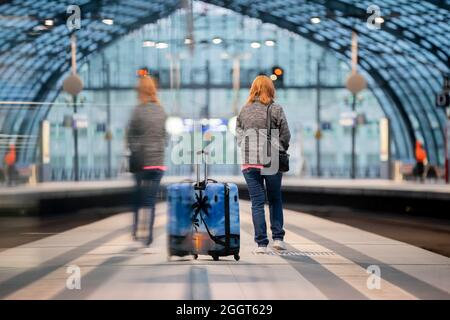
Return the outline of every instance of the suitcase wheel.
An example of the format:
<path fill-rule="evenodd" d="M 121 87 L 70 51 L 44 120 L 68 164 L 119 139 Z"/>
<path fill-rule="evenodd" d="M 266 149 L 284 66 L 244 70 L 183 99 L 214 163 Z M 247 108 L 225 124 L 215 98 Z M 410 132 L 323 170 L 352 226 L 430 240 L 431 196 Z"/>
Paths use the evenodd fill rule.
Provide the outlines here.
<path fill-rule="evenodd" d="M 234 254 L 234 258 L 237 262 L 238 260 L 239 262 L 240 258 L 239 254 Z"/>
<path fill-rule="evenodd" d="M 212 256 L 214 261 L 219 261 L 219 256 L 218 255 L 214 255 Z"/>
<path fill-rule="evenodd" d="M 193 257 L 196 261 L 198 258 L 198 254 L 194 254 Z"/>

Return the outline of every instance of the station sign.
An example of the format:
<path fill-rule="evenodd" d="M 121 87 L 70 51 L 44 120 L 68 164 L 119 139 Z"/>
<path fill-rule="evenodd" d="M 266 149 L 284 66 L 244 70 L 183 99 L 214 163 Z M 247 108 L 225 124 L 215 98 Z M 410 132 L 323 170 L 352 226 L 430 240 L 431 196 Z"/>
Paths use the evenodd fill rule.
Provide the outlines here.
<path fill-rule="evenodd" d="M 341 126 L 346 127 L 351 127 L 355 126 L 356 122 L 357 116 L 356 112 L 351 111 L 349 112 L 343 112 L 341 113 L 339 122 Z"/>
<path fill-rule="evenodd" d="M 65 115 L 63 121 L 63 127 L 70 128 L 72 128 L 72 122 L 73 124 L 72 116 L 70 115 Z"/>
<path fill-rule="evenodd" d="M 104 123 L 97 123 L 96 128 L 96 132 L 106 132 L 107 130 L 107 125 Z"/>
<path fill-rule="evenodd" d="M 441 108 L 445 108 L 450 106 L 450 94 L 447 92 L 442 92 L 436 96 L 436 106 Z"/>
<path fill-rule="evenodd" d="M 210 119 L 183 119 L 183 132 L 193 132 L 197 126 L 197 128 L 201 127 L 202 132 L 210 131 L 211 132 L 226 132 L 228 129 L 228 119 L 212 118 Z"/>
<path fill-rule="evenodd" d="M 330 122 L 322 122 L 321 125 L 321 129 L 324 131 L 328 131 L 332 130 L 332 123 Z"/>
<path fill-rule="evenodd" d="M 363 113 L 361 113 L 357 115 L 356 119 L 356 123 L 359 125 L 363 125 L 367 124 L 367 119 L 365 114 Z"/>
<path fill-rule="evenodd" d="M 74 114 L 72 118 L 72 127 L 75 129 L 81 129 L 88 128 L 89 124 L 88 118 L 87 115 L 81 114 Z"/>
<path fill-rule="evenodd" d="M 436 106 L 441 108 L 445 108 L 450 106 L 450 83 L 449 76 L 447 75 L 445 76 L 444 77 L 444 81 L 443 88 L 441 93 L 437 94 L 436 99 Z"/>

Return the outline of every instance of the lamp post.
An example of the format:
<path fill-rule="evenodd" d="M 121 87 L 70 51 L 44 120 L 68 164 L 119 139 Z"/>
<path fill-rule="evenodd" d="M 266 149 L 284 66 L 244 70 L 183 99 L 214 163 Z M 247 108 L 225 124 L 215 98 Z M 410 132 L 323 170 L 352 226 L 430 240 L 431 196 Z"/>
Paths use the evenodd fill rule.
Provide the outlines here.
<path fill-rule="evenodd" d="M 321 114 L 320 116 L 321 108 L 321 99 L 320 101 L 321 95 L 321 80 L 320 76 L 321 68 L 321 63 L 322 62 L 318 61 L 317 66 L 317 72 L 316 76 L 317 76 L 316 86 L 317 90 L 316 107 L 316 120 L 317 126 L 316 137 L 316 164 L 317 176 L 320 177 L 321 175 L 321 142 L 320 144 L 321 136 Z"/>
<path fill-rule="evenodd" d="M 443 72 L 443 85 L 442 92 L 436 95 L 436 106 L 439 108 L 443 108 L 446 115 L 446 124 L 444 133 L 445 137 L 444 136 L 445 150 L 445 158 L 444 162 L 445 168 L 445 181 L 448 185 L 449 181 L 449 166 L 450 150 L 449 146 L 450 140 L 450 72 Z"/>
<path fill-rule="evenodd" d="M 347 89 L 351 92 L 353 96 L 352 107 L 352 112 L 355 113 L 356 109 L 356 101 L 358 93 L 363 90 L 367 87 L 367 83 L 365 79 L 362 75 L 357 72 L 358 58 L 358 46 L 357 33 L 353 30 L 352 37 L 352 69 L 351 73 L 347 79 L 346 84 Z M 356 142 L 357 124 L 355 119 L 352 126 L 351 137 L 351 178 L 354 179 L 356 178 Z"/>
<path fill-rule="evenodd" d="M 351 178 L 354 179 L 356 178 L 356 138 L 357 128 L 356 117 L 355 120 L 351 128 Z M 357 95 L 353 92 L 352 99 L 352 111 L 356 116 L 356 101 Z"/>
<path fill-rule="evenodd" d="M 321 118 L 321 85 L 322 87 L 321 78 L 321 73 L 323 66 L 324 55 L 317 61 L 316 80 L 316 95 L 317 93 L 316 102 L 316 123 L 317 129 L 315 134 L 316 144 L 316 166 L 317 176 L 320 177 L 321 175 L 321 141 L 322 137 Z"/>
<path fill-rule="evenodd" d="M 205 86 L 206 92 L 205 102 L 206 102 L 204 111 L 204 115 L 206 119 L 209 119 L 210 117 L 210 96 L 211 82 L 210 65 L 210 61 L 208 58 L 206 61 L 205 71 L 206 73 L 206 82 Z"/>
<path fill-rule="evenodd" d="M 229 128 L 233 131 L 231 131 L 233 135 L 236 135 L 236 131 L 238 111 L 239 96 L 241 83 L 240 84 L 241 70 L 241 57 L 238 55 L 233 58 L 233 71 L 232 75 L 233 85 L 234 96 L 233 107 L 233 117 L 229 121 Z M 239 174 L 239 167 L 235 164 L 233 171 L 234 176 Z M 239 163 L 238 159 L 236 159 L 236 163 Z M 236 141 L 236 139 L 233 140 Z"/>
<path fill-rule="evenodd" d="M 449 174 L 450 168 L 450 128 L 450 86 L 449 77 L 447 74 L 444 80 L 444 85 L 443 94 L 439 95 L 436 102 L 439 107 L 445 107 L 446 118 L 445 135 L 444 139 L 445 147 L 444 149 L 445 151 L 444 163 L 445 167 L 444 174 L 445 183 L 448 184 L 450 183 L 450 172 Z M 437 101 L 440 99 L 442 101 Z"/>
<path fill-rule="evenodd" d="M 445 168 L 444 169 L 444 179 L 446 184 L 450 184 L 450 150 L 449 146 L 450 142 L 450 108 L 446 107 L 445 111 L 446 115 L 446 124 L 444 134 L 444 145 L 445 143 L 444 152 L 445 152 L 444 163 Z M 450 95 L 449 97 L 449 103 L 450 101 Z"/>
<path fill-rule="evenodd" d="M 106 135 L 107 145 L 107 154 L 108 158 L 107 169 L 107 174 L 108 178 L 112 178 L 112 141 L 113 137 L 112 130 L 112 121 L 111 106 L 110 73 L 110 66 L 111 65 L 107 64 L 107 71 L 106 75 L 107 87 L 108 87 L 107 92 L 107 131 Z"/>
<path fill-rule="evenodd" d="M 240 94 L 241 82 L 241 61 L 249 59 L 249 53 L 237 53 L 230 57 L 233 62 L 232 77 L 232 82 L 234 95 L 232 111 L 233 115 L 229 120 L 228 124 L 228 128 L 233 135 L 236 136 L 236 129 L 238 113 L 238 107 Z M 239 166 L 235 165 L 233 171 L 234 175 L 238 175 L 240 170 L 239 171 Z M 236 163 L 239 163 L 238 159 L 236 159 Z"/>
<path fill-rule="evenodd" d="M 106 96 L 106 115 L 107 113 L 106 126 L 105 139 L 107 142 L 107 164 L 106 162 L 107 168 L 106 177 L 111 179 L 112 175 L 112 141 L 113 137 L 112 130 L 112 125 L 111 102 L 111 80 L 110 65 L 107 61 L 104 52 L 102 55 L 103 71 L 105 75 L 104 79 L 106 83 L 105 82 Z"/>
<path fill-rule="evenodd" d="M 79 181 L 79 167 L 78 144 L 78 132 L 76 119 L 77 111 L 77 98 L 78 94 L 82 91 L 83 87 L 83 82 L 77 74 L 76 55 L 76 37 L 74 32 L 71 37 L 71 52 L 72 64 L 71 73 L 65 80 L 63 84 L 63 90 L 71 95 L 72 97 L 74 114 L 72 123 L 74 140 L 74 158 L 73 162 L 74 168 L 74 175 L 75 181 Z"/>

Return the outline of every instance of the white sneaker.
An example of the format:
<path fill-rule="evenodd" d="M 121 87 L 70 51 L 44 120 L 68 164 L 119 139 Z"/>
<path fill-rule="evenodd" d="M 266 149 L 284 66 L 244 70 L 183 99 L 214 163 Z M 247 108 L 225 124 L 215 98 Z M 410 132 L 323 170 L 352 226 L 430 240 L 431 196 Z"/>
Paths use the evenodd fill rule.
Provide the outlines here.
<path fill-rule="evenodd" d="M 277 250 L 286 250 L 286 243 L 285 245 L 284 241 L 280 240 L 274 240 L 272 247 Z"/>
<path fill-rule="evenodd" d="M 257 254 L 265 254 L 267 250 L 267 247 L 262 246 L 258 246 L 257 249 L 254 250 L 254 253 Z"/>

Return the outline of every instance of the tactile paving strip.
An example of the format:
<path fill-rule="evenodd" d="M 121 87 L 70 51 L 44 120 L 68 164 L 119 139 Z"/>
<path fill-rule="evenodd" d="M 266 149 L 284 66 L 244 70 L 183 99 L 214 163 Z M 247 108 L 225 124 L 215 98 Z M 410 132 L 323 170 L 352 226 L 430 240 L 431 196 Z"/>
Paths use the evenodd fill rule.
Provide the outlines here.
<path fill-rule="evenodd" d="M 269 255 L 290 256 L 328 256 L 335 255 L 335 253 L 331 251 L 310 251 L 290 250 L 286 250 L 280 251 L 272 250 L 274 251 L 269 251 L 265 254 Z M 256 254 L 258 253 L 253 253 Z"/>

